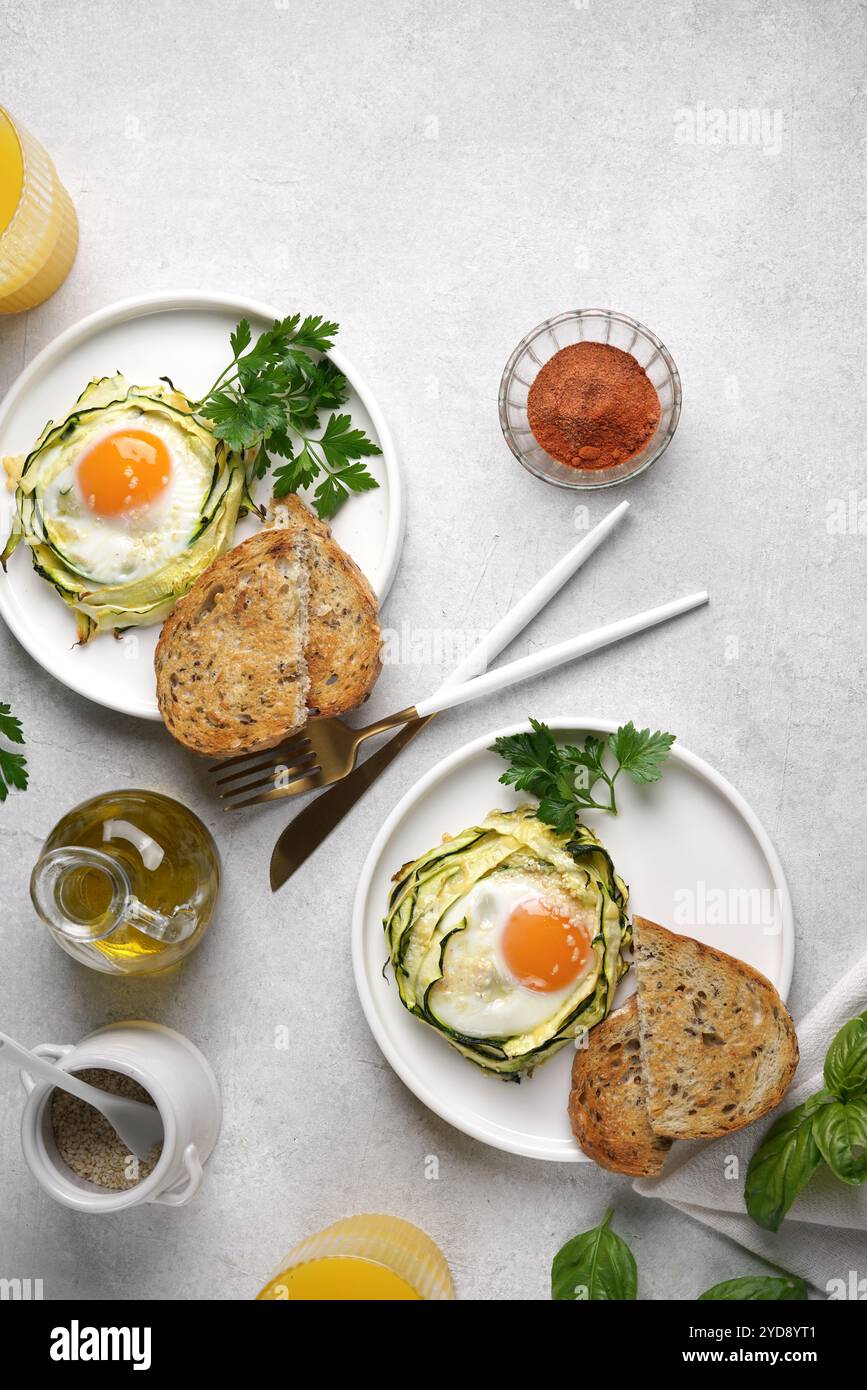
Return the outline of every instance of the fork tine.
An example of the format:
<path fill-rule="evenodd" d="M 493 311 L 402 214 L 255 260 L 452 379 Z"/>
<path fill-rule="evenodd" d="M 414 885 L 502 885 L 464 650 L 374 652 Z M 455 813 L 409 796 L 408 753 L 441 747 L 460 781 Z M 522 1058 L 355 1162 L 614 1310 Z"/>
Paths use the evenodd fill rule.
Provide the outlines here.
<path fill-rule="evenodd" d="M 310 774 L 296 778 L 291 782 L 279 788 L 273 788 L 269 791 L 251 798 L 231 801 L 227 799 L 223 807 L 224 811 L 229 812 L 282 799 L 316 789 L 326 784 L 321 769 L 317 768 Z"/>
<path fill-rule="evenodd" d="M 255 752 L 241 753 L 212 764 L 209 770 L 210 775 L 215 776 L 219 773 L 240 767 L 254 758 L 267 757 L 273 759 L 282 753 L 288 757 L 310 741 L 302 731 L 300 735 L 294 734 L 277 745 L 267 749 L 260 749 Z"/>
<path fill-rule="evenodd" d="M 248 755 L 237 762 L 235 769 L 222 776 L 215 776 L 220 770 L 220 765 L 210 770 L 218 787 L 277 767 L 293 765 L 312 752 L 310 740 L 305 738 L 286 745 L 281 745 L 273 749 L 263 750 L 259 755 Z M 256 757 L 260 758 L 259 762 L 251 760 Z"/>
<path fill-rule="evenodd" d="M 229 799 L 268 787 L 278 789 L 299 777 L 317 770 L 315 756 L 312 752 L 291 766 L 279 765 L 269 768 L 267 774 L 263 777 L 223 789 L 217 795 L 222 799 Z M 277 781 L 279 776 L 279 786 Z"/>

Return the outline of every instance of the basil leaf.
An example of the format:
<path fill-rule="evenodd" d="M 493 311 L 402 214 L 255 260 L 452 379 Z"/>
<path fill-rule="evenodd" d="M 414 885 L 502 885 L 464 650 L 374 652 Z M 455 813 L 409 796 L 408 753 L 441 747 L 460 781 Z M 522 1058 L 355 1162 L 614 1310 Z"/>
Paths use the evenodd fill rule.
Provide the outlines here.
<path fill-rule="evenodd" d="M 635 1300 L 637 1296 L 637 1269 L 634 1257 L 626 1242 L 608 1228 L 613 1212 L 610 1207 L 600 1225 L 573 1238 L 560 1249 L 552 1262 L 552 1300 L 599 1301 Z"/>
<path fill-rule="evenodd" d="M 846 1102 L 867 1087 L 867 1020 L 862 1016 L 850 1020 L 841 1028 L 832 1042 L 825 1059 L 824 1076 L 826 1086 L 835 1095 Z"/>
<path fill-rule="evenodd" d="M 859 1185 L 867 1180 L 867 1097 L 846 1102 L 836 1100 L 817 1113 L 813 1122 L 813 1135 L 822 1157 L 837 1177 L 848 1184 Z"/>
<path fill-rule="evenodd" d="M 807 1300 L 807 1290 L 805 1280 L 795 1276 L 776 1277 L 768 1276 L 746 1276 L 728 1280 L 713 1286 L 700 1295 L 698 1301 L 800 1301 Z"/>
<path fill-rule="evenodd" d="M 827 1091 L 820 1091 L 776 1121 L 750 1162 L 746 1178 L 744 1195 L 748 1214 L 760 1226 L 772 1231 L 777 1231 L 792 1203 L 812 1176 L 821 1161 L 822 1155 L 813 1136 L 814 1117 L 831 1099 Z"/>

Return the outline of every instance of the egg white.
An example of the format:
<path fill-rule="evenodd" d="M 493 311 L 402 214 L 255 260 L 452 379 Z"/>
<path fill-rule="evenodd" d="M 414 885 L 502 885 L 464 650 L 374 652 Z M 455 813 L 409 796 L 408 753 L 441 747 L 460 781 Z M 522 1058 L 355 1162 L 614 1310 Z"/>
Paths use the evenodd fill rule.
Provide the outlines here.
<path fill-rule="evenodd" d="M 543 992 L 526 987 L 509 971 L 502 954 L 502 937 L 510 915 L 522 903 L 541 900 L 566 914 L 586 939 L 591 941 L 596 929 L 595 915 L 549 883 L 522 872 L 503 871 L 481 880 L 450 907 L 441 924 L 446 931 L 453 931 L 443 952 L 443 977 L 432 988 L 429 999 L 431 1010 L 444 1025 L 470 1037 L 506 1038 L 529 1033 L 554 1016 L 578 987 L 582 975 L 558 991 Z M 588 958 L 587 971 L 594 967 L 592 952 Z M 455 931 L 464 918 L 467 927 Z"/>
<path fill-rule="evenodd" d="M 41 502 L 45 532 L 73 568 L 100 584 L 118 584 L 137 580 L 155 572 L 186 548 L 200 521 L 201 509 L 211 484 L 213 466 L 191 448 L 190 435 L 166 417 L 134 410 L 114 414 L 110 427 L 84 436 L 70 461 L 47 486 Z M 144 430 L 160 437 L 167 447 L 171 463 L 170 483 L 153 502 L 110 517 L 101 517 L 89 509 L 78 482 L 78 470 L 83 458 L 103 439 L 125 429 Z"/>

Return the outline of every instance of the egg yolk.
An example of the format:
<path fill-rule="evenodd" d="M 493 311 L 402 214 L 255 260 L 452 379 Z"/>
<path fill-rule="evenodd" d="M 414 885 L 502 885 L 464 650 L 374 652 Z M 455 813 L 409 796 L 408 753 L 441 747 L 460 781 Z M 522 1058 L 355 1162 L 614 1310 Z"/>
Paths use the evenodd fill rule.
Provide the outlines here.
<path fill-rule="evenodd" d="M 108 435 L 92 447 L 81 460 L 78 470 L 78 483 L 83 499 L 91 511 L 100 516 L 111 516 L 143 507 L 157 499 L 167 488 L 171 474 L 171 461 L 168 449 L 161 438 L 145 430 L 121 430 Z"/>
<path fill-rule="evenodd" d="M 514 977 L 525 987 L 540 992 L 557 991 L 574 982 L 585 970 L 592 946 L 586 932 L 566 915 L 540 899 L 532 899 L 518 905 L 511 913 L 506 923 L 501 941 L 501 950 L 505 964 Z"/>

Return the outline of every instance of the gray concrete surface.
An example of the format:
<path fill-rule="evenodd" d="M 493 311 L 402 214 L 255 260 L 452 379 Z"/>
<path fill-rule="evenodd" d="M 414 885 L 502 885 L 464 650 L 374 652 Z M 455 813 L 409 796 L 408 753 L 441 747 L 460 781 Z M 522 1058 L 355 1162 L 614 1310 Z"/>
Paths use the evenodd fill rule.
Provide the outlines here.
<path fill-rule="evenodd" d="M 714 604 L 700 623 L 661 631 L 481 707 L 457 711 L 426 732 L 284 893 L 271 897 L 265 868 L 283 811 L 222 821 L 196 768 L 157 727 L 108 713 L 63 690 L 0 629 L 0 692 L 25 718 L 33 786 L 0 809 L 3 1027 L 26 1040 L 74 1040 L 105 1020 L 150 1015 L 189 1033 L 211 1057 L 223 1084 L 226 1128 L 199 1198 L 183 1211 L 143 1208 L 116 1220 L 77 1218 L 38 1193 L 18 1152 L 18 1083 L 0 1078 L 0 1275 L 44 1278 L 46 1297 L 249 1298 L 296 1239 L 346 1213 L 383 1208 L 417 1221 L 443 1245 L 463 1299 L 545 1299 L 552 1253 L 613 1203 L 639 1261 L 642 1298 L 690 1298 L 718 1279 L 757 1268 L 755 1260 L 598 1170 L 538 1164 L 484 1148 L 429 1115 L 384 1064 L 356 1003 L 347 940 L 356 877 L 374 831 L 406 786 L 455 745 L 504 720 L 572 707 L 664 725 L 733 779 L 772 831 L 791 881 L 798 937 L 793 1009 L 802 1013 L 864 945 L 864 520 L 834 533 L 835 500 L 864 502 L 863 8 L 853 0 L 740 0 L 714 5 L 684 0 L 507 0 L 307 4 L 286 0 L 50 4 L 2 5 L 3 99 L 51 150 L 81 214 L 81 252 L 69 283 L 39 311 L 0 323 L 0 390 L 60 329 L 115 298 L 177 286 L 226 289 L 339 318 L 342 345 L 372 383 L 393 425 L 410 493 L 406 548 L 384 621 L 432 630 L 487 627 L 573 537 L 573 499 L 520 471 L 502 442 L 495 409 L 499 372 L 516 341 L 539 319 L 568 307 L 609 304 L 649 323 L 671 348 L 685 381 L 681 430 L 663 463 L 627 488 L 635 513 L 628 537 L 596 558 L 577 592 L 556 601 L 515 651 L 560 639 L 580 615 L 602 620 L 707 582 Z M 222 915 L 202 949 L 173 979 L 127 985 L 79 968 L 58 950 L 30 913 L 26 877 L 44 834 L 67 807 L 93 791 L 136 783 L 164 789 L 192 805 L 218 834 L 227 872 Z M 371 707 L 383 712 L 429 686 L 439 670 L 396 665 L 386 670 Z M 738 114 L 719 144 L 714 108 Z M 281 1023 L 298 1039 L 289 1053 L 272 1045 Z M 424 1159 L 439 1157 L 440 1180 L 426 1181 Z M 590 500 L 591 519 L 608 509 L 612 494 Z"/>

